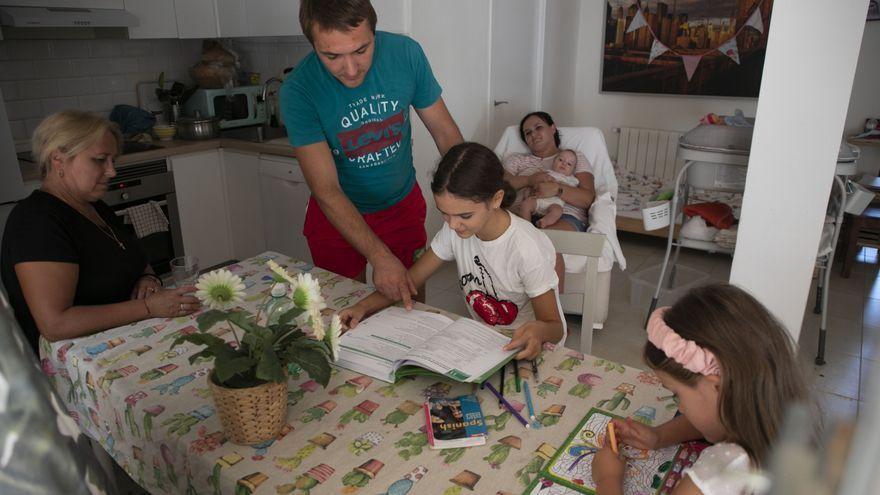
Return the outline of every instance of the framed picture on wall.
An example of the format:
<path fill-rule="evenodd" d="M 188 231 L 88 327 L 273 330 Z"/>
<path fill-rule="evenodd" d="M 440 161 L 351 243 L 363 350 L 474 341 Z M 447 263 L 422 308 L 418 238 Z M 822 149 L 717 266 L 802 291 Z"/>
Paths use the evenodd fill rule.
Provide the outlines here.
<path fill-rule="evenodd" d="M 602 72 L 602 92 L 613 92 L 757 98 L 760 86 L 773 0 L 606 0 L 605 29 Z"/>
<path fill-rule="evenodd" d="M 867 15 L 867 21 L 875 21 L 880 20 L 880 0 L 870 0 L 869 3 Z"/>

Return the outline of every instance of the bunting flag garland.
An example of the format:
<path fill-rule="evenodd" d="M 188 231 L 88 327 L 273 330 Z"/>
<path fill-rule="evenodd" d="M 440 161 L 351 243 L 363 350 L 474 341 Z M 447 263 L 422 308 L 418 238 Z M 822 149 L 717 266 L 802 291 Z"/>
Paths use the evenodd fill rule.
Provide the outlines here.
<path fill-rule="evenodd" d="M 735 36 L 723 44 L 718 47 L 717 50 L 732 59 L 738 66 L 740 63 L 738 48 L 737 43 Z"/>
<path fill-rule="evenodd" d="M 635 12 L 635 14 L 632 21 L 626 31 L 626 35 L 634 31 L 648 25 L 640 9 Z"/>
<path fill-rule="evenodd" d="M 756 8 L 745 24 L 747 26 L 752 27 L 758 31 L 763 34 L 764 30 L 763 22 L 760 10 L 760 8 Z"/>
<path fill-rule="evenodd" d="M 681 57 L 685 68 L 688 81 L 690 81 L 703 55 L 683 55 L 682 53 Z"/>
<path fill-rule="evenodd" d="M 649 57 L 648 64 L 652 64 L 653 60 L 669 50 L 669 48 L 661 42 L 655 38 L 652 45 L 651 51 Z"/>
<path fill-rule="evenodd" d="M 703 56 L 716 50 L 733 60 L 737 65 L 741 64 L 736 37 L 747 27 L 751 27 L 764 35 L 764 26 L 761 9 L 764 0 L 760 0 L 755 4 L 754 9 L 746 22 L 726 41 L 713 50 L 698 54 L 687 55 L 670 48 L 660 41 L 657 35 L 645 19 L 641 3 L 637 0 L 635 13 L 625 33 L 628 34 L 647 26 L 653 40 L 647 64 L 651 64 L 655 59 L 665 53 L 670 52 L 681 57 L 688 81 L 691 80 Z"/>

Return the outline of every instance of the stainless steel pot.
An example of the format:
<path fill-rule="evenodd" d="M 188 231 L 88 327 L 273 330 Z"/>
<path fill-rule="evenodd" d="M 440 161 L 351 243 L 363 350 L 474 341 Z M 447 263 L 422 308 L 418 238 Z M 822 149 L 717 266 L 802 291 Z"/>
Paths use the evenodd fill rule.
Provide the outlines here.
<path fill-rule="evenodd" d="M 194 117 L 182 117 L 177 120 L 177 133 L 179 138 L 186 140 L 205 140 L 219 137 L 219 120 L 215 118 L 202 118 L 198 116 Z"/>

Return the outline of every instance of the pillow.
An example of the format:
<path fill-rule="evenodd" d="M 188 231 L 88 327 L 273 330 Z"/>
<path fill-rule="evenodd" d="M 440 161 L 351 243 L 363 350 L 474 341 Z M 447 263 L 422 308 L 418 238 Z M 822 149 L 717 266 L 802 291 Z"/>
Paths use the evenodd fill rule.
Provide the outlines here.
<path fill-rule="evenodd" d="M 726 229 L 732 226 L 735 222 L 732 209 L 728 204 L 717 202 L 703 203 L 687 205 L 683 210 L 685 215 L 690 216 L 696 215 L 702 217 L 710 225 L 719 229 Z"/>

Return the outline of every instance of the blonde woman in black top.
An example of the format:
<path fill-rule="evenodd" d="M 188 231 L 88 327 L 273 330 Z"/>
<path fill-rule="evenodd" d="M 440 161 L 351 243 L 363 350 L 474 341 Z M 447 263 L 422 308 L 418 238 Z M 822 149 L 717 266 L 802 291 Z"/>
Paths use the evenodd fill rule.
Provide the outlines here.
<path fill-rule="evenodd" d="M 108 181 L 116 175 L 114 162 L 123 138 L 115 124 L 98 115 L 75 110 L 66 110 L 47 117 L 35 130 L 32 140 L 32 151 L 41 168 L 42 185 L 12 210 L 4 233 L 0 255 L 0 274 L 20 324 L 35 351 L 40 334 L 51 342 L 79 337 L 151 317 L 173 317 L 189 314 L 199 308 L 198 300 L 189 294 L 194 288 L 163 289 L 148 263 L 147 256 L 136 237 L 123 229 L 117 216 L 101 199 L 108 190 Z"/>

